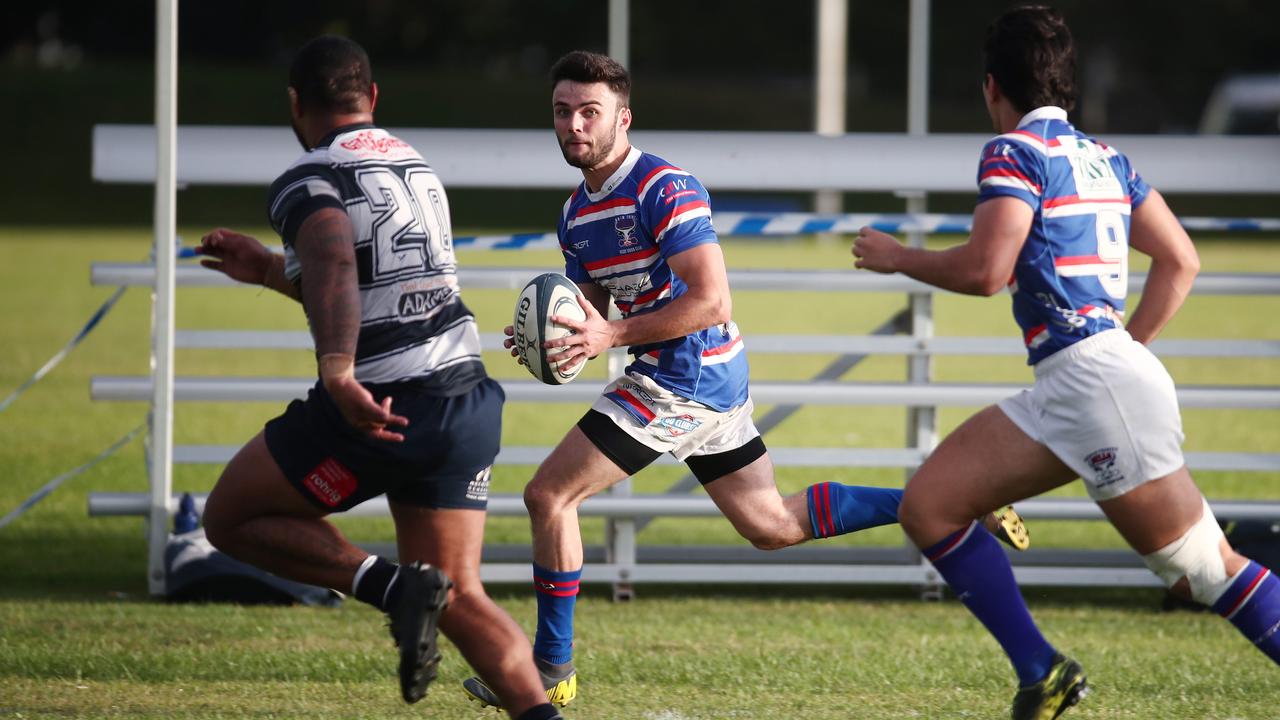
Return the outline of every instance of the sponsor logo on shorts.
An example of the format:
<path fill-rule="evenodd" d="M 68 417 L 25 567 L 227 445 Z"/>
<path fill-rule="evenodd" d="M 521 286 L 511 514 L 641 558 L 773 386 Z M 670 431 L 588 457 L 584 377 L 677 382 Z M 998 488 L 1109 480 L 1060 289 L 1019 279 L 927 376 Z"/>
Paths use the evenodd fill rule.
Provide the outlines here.
<path fill-rule="evenodd" d="M 469 482 L 465 495 L 467 499 L 475 501 L 488 501 L 489 489 L 491 474 L 491 466 L 483 469 Z"/>
<path fill-rule="evenodd" d="M 703 422 L 688 414 L 683 414 L 678 416 L 672 416 L 659 418 L 655 423 L 666 429 L 669 436 L 678 437 L 693 431 L 700 427 Z"/>
<path fill-rule="evenodd" d="M 358 483 L 355 474 L 334 458 L 330 457 L 323 461 L 304 477 L 303 485 L 323 503 L 329 507 L 335 507 L 355 492 Z"/>
<path fill-rule="evenodd" d="M 1085 456 L 1085 460 L 1093 469 L 1095 474 L 1094 485 L 1098 487 L 1104 487 L 1124 479 L 1123 473 L 1116 465 L 1118 454 L 1116 446 L 1099 449 Z"/>
<path fill-rule="evenodd" d="M 652 406 L 656 405 L 656 400 L 641 386 L 637 384 L 628 382 L 619 383 L 619 389 L 630 393 L 641 400 L 648 405 Z"/>

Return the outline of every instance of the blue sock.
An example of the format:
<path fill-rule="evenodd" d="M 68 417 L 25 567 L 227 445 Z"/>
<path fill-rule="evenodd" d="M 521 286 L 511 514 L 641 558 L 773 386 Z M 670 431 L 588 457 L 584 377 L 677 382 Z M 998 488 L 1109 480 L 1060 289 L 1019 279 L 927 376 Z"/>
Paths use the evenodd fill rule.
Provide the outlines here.
<path fill-rule="evenodd" d="M 975 522 L 922 551 L 973 615 L 979 619 L 1005 650 L 1018 676 L 1020 685 L 1029 686 L 1041 680 L 1050 670 L 1056 651 L 1040 633 L 1031 616 L 1014 578 L 1011 566 L 998 541 Z"/>
<path fill-rule="evenodd" d="M 543 568 L 534 562 L 533 571 L 538 610 L 537 628 L 533 648 L 535 656 L 553 664 L 569 662 L 572 658 L 573 630 L 573 618 L 582 570 L 559 572 Z"/>
<path fill-rule="evenodd" d="M 1274 662 L 1280 665 L 1280 580 L 1266 568 L 1251 560 L 1246 567 L 1238 573 L 1228 590 L 1213 604 L 1212 609 L 1230 622 Z"/>
<path fill-rule="evenodd" d="M 807 491 L 808 509 L 814 538 L 831 537 L 864 529 L 898 522 L 898 508 L 904 491 L 899 489 L 843 485 L 837 483 L 827 482 L 810 486 Z"/>

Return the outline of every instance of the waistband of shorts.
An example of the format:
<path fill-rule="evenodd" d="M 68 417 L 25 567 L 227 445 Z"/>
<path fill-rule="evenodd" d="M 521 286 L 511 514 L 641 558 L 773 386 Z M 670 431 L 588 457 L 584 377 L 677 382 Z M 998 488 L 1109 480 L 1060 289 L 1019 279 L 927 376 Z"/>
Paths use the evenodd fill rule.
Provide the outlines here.
<path fill-rule="evenodd" d="M 1073 362 L 1081 358 L 1099 354 L 1113 348 L 1132 342 L 1132 338 L 1126 330 L 1117 328 L 1112 328 L 1090 336 L 1054 353 L 1033 366 L 1034 375 L 1038 378 L 1044 376 L 1065 365 Z"/>

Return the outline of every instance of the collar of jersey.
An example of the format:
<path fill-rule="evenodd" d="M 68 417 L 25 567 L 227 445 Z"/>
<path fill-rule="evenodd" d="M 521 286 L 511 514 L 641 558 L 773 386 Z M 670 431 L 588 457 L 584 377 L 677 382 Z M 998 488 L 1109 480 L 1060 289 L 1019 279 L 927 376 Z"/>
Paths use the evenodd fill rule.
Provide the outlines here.
<path fill-rule="evenodd" d="M 1033 122 L 1048 120 L 1060 120 L 1066 123 L 1068 116 L 1067 111 L 1059 107 L 1053 106 L 1043 106 L 1033 110 L 1022 117 L 1016 128 L 1021 128 Z"/>
<path fill-rule="evenodd" d="M 340 126 L 330 131 L 315 147 L 320 148 L 328 147 L 340 135 L 358 130 L 369 129 L 376 129 L 375 125 L 367 123 L 357 123 Z"/>
<path fill-rule="evenodd" d="M 585 194 L 590 202 L 598 202 L 612 193 L 624 179 L 628 176 L 643 153 L 635 147 L 632 146 L 626 158 L 620 167 L 603 183 L 599 192 L 592 193 L 584 180 L 583 186 Z"/>

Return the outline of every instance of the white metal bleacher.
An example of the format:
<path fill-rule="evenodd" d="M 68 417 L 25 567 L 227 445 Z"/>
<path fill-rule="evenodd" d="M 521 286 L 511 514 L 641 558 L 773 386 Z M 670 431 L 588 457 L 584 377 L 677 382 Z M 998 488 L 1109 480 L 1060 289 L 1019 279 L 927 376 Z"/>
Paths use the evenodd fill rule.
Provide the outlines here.
<path fill-rule="evenodd" d="M 971 191 L 976 153 L 986 138 L 978 135 L 851 135 L 830 139 L 802 133 L 636 133 L 632 140 L 640 147 L 678 160 L 713 189 L 780 190 Z M 871 556 L 869 562 L 830 564 L 805 548 L 782 551 L 767 573 L 758 572 L 765 555 L 744 546 L 735 560 L 719 556 L 710 564 L 689 561 L 696 551 L 648 562 L 635 542 L 634 519 L 649 516 L 715 516 L 709 499 L 682 495 L 606 495 L 588 500 L 581 512 L 617 520 L 621 531 L 609 536 L 604 561 L 587 565 L 586 581 L 745 582 L 866 582 L 926 584 L 938 582 L 930 566 L 907 554 Z M 1110 137 L 1131 156 L 1151 183 L 1165 191 L 1280 194 L 1280 140 L 1265 138 L 1214 138 Z M 563 163 L 544 131 L 396 130 L 424 153 L 448 187 L 571 187 L 580 177 Z M 178 130 L 178 182 L 185 184 L 265 184 L 294 159 L 297 148 L 287 128 L 183 127 Z M 757 403 L 930 407 L 984 405 L 1015 392 L 1019 386 L 933 383 L 756 382 L 751 385 Z M 1015 355 L 1025 351 L 1016 338 L 936 337 L 918 334 L 911 336 L 751 336 L 751 352 L 932 355 Z M 805 272 L 731 271 L 734 291 L 764 290 L 930 294 L 935 290 L 906 278 L 834 270 Z M 97 126 L 94 135 L 93 178 L 105 182 L 152 182 L 155 171 L 153 130 L 142 126 Z M 311 381 L 299 378 L 177 378 L 174 401 L 282 401 L 303 395 Z M 770 447 L 775 465 L 915 468 L 928 454 L 928 447 L 807 449 Z M 1077 553 L 1074 567 L 1029 561 L 1015 568 L 1020 581 L 1031 584 L 1160 584 L 1137 562 L 1104 567 Z M 174 337 L 178 347 L 259 348 L 310 348 L 306 333 L 179 330 Z M 1180 387 L 1180 402 L 1187 408 L 1280 409 L 1280 387 Z M 1162 340 L 1154 348 L 1161 355 L 1280 358 L 1280 339 Z M 1280 295 L 1280 275 L 1202 275 L 1193 294 Z M 600 387 L 581 381 L 558 389 L 529 381 L 503 383 L 510 402 L 590 402 Z M 1280 453 L 1188 453 L 1192 469 L 1280 472 Z M 543 268 L 462 269 L 459 277 L 464 288 L 518 288 Z M 1018 506 L 1031 519 L 1093 519 L 1102 517 L 1092 502 L 1040 499 Z M 91 392 L 96 400 L 149 400 L 152 394 L 147 377 L 94 377 Z M 94 284 L 150 286 L 155 272 L 150 265 L 95 264 L 92 277 Z M 94 493 L 89 510 L 95 515 L 147 514 L 149 496 Z M 1279 502 L 1214 502 L 1222 518 L 1280 517 Z M 227 446 L 175 446 L 175 463 L 223 463 L 235 449 Z M 179 267 L 175 280 L 180 287 L 233 285 L 223 276 L 196 267 Z M 485 579 L 527 582 L 525 562 L 485 562 Z M 532 465 L 544 458 L 550 448 L 516 447 L 503 450 L 499 463 Z M 499 496 L 490 501 L 496 515 L 523 515 L 519 497 Z M 353 513 L 385 514 L 385 502 L 371 501 Z M 1130 292 L 1140 292 L 1143 277 L 1134 275 Z M 486 348 L 495 349 L 500 339 L 486 335 Z"/>

